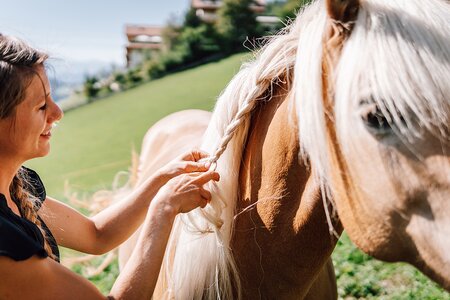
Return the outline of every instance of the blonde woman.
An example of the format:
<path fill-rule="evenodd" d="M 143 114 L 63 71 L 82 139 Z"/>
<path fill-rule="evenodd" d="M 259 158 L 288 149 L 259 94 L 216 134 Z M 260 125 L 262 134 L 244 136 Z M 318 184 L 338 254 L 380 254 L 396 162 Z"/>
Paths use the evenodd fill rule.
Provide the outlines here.
<path fill-rule="evenodd" d="M 167 242 L 175 216 L 198 207 L 204 207 L 211 199 L 210 193 L 202 187 L 211 180 L 219 180 L 218 172 L 208 171 L 208 165 L 198 161 L 207 154 L 197 151 L 193 151 L 166 166 L 151 177 L 128 197 L 91 218 L 87 218 L 69 207 L 47 196 L 39 176 L 33 171 L 22 166 L 24 162 L 30 159 L 47 155 L 50 149 L 51 129 L 53 124 L 64 116 L 51 97 L 49 83 L 43 64 L 47 58 L 45 54 L 35 50 L 16 38 L 0 35 L 0 279 L 0 299 L 102 299 L 106 298 L 90 282 L 59 264 L 58 245 L 93 254 L 101 254 L 113 249 L 123 242 L 143 223 L 142 232 L 132 256 L 112 288 L 108 299 L 150 299 L 155 285 Z"/>

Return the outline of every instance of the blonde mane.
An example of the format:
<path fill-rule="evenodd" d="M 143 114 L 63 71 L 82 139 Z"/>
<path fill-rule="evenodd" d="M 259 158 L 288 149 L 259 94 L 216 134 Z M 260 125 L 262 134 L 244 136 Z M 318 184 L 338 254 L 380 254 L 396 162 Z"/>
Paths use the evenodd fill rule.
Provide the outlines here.
<path fill-rule="evenodd" d="M 289 85 L 294 65 L 297 46 L 297 40 L 303 25 L 300 19 L 276 36 L 260 50 L 254 61 L 243 65 L 241 69 L 229 84 L 217 101 L 211 121 L 204 136 L 202 149 L 213 154 L 211 161 L 217 164 L 217 170 L 221 175 L 221 182 L 209 186 L 213 196 L 211 203 L 203 210 L 199 209 L 177 219 L 169 244 L 165 264 L 162 269 L 162 278 L 169 287 L 165 297 L 179 299 L 229 299 L 240 298 L 240 280 L 230 248 L 237 196 L 239 171 L 243 149 L 247 136 L 251 112 L 260 100 L 269 100 L 275 84 Z M 173 255 L 173 264 L 170 260 Z"/>

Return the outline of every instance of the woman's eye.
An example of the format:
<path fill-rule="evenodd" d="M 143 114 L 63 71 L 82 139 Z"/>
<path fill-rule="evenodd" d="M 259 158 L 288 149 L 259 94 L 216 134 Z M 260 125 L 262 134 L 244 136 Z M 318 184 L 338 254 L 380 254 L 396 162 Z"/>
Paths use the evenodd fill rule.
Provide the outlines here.
<path fill-rule="evenodd" d="M 47 106 L 47 104 L 45 104 L 38 109 L 40 110 L 46 110 Z"/>

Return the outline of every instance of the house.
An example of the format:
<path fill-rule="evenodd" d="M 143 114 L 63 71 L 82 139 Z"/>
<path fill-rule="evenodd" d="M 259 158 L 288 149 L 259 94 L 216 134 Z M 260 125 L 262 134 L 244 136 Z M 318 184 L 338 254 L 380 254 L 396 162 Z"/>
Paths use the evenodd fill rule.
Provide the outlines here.
<path fill-rule="evenodd" d="M 127 67 L 132 68 L 137 66 L 154 55 L 156 52 L 160 52 L 164 46 L 162 36 L 164 27 L 162 26 L 134 25 L 126 25 L 125 30 L 127 38 L 126 55 Z M 197 15 L 203 22 L 214 23 L 217 18 L 217 11 L 223 4 L 223 0 L 191 0 L 191 5 L 195 10 Z M 264 16 L 263 14 L 266 8 L 266 0 L 255 0 L 249 7 L 257 14 L 256 20 L 263 26 L 267 32 L 277 28 L 280 21 L 276 16 Z"/>
<path fill-rule="evenodd" d="M 126 56 L 127 63 L 127 67 L 130 68 L 137 66 L 156 52 L 160 52 L 163 46 L 162 39 L 163 26 L 130 25 L 126 25 L 125 32 L 127 37 Z"/>

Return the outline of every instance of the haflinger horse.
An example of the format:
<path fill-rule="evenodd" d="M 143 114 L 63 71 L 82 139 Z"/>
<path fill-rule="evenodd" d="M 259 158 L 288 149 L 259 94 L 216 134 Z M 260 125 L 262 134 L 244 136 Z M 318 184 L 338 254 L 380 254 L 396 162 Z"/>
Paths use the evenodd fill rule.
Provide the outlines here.
<path fill-rule="evenodd" d="M 211 161 L 221 175 L 221 181 L 208 186 L 214 197 L 206 209 L 199 209 L 178 218 L 172 232 L 165 259 L 154 295 L 154 299 L 336 299 L 336 286 L 330 255 L 344 226 L 353 242 L 366 253 L 385 261 L 405 261 L 415 266 L 446 289 L 450 289 L 450 102 L 447 97 L 450 93 L 450 3 L 445 0 L 324 0 L 314 2 L 299 13 L 296 21 L 264 46 L 253 61 L 244 65 L 219 98 L 213 114 L 195 110 L 180 112 L 163 119 L 150 129 L 144 140 L 139 175 L 142 180 L 173 157 L 195 145 L 212 154 Z M 125 264 L 137 234 L 120 249 L 120 265 Z"/>

